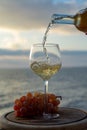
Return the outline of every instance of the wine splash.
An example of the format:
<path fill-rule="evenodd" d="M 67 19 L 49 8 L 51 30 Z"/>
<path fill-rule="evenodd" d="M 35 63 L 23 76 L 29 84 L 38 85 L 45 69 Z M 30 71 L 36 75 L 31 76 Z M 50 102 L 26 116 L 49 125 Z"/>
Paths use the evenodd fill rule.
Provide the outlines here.
<path fill-rule="evenodd" d="M 32 70 L 39 76 L 44 80 L 48 80 L 49 79 L 56 73 L 60 70 L 61 66 L 61 64 L 49 65 L 51 64 L 40 62 L 36 62 L 36 61 L 32 63 L 31 66 Z"/>

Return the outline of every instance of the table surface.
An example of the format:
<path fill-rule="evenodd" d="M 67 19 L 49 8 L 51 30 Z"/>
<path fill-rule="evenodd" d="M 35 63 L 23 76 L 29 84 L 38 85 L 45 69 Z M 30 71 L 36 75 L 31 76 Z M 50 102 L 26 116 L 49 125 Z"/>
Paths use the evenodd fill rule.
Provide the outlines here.
<path fill-rule="evenodd" d="M 14 127 L 14 130 L 18 129 L 21 130 L 87 130 L 87 114 L 86 112 L 79 109 L 71 108 L 59 108 L 59 115 L 61 115 L 57 118 L 52 120 L 45 120 L 41 118 L 31 118 L 33 119 L 25 118 L 19 118 L 15 117 L 15 116 L 14 112 L 9 112 L 1 116 L 0 121 L 0 128 L 8 130 L 12 130 Z"/>

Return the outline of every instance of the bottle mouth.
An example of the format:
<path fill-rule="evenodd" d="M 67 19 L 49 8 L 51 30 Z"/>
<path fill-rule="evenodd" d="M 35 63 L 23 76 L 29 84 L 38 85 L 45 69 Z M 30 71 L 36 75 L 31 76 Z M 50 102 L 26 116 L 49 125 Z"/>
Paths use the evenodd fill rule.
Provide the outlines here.
<path fill-rule="evenodd" d="M 87 8 L 83 9 L 78 12 L 80 14 L 84 14 L 82 13 L 87 12 Z"/>

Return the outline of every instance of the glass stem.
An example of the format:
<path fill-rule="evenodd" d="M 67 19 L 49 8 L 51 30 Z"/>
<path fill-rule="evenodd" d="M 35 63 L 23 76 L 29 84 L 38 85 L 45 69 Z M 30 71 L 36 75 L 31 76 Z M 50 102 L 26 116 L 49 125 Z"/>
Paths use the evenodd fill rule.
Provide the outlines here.
<path fill-rule="evenodd" d="M 47 108 L 48 104 L 48 95 L 47 97 L 48 89 L 48 81 L 46 79 L 45 83 L 44 94 L 45 94 L 44 97 L 44 114 L 48 113 L 48 108 L 47 110 L 48 106 Z"/>

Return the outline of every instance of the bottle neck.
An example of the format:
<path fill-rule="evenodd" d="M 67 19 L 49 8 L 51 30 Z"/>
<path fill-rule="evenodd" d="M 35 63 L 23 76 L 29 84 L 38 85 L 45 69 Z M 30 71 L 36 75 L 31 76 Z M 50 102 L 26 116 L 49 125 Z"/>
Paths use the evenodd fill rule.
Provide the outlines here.
<path fill-rule="evenodd" d="M 75 20 L 74 22 L 74 16 L 73 15 L 69 15 L 57 14 L 53 14 L 52 17 L 52 24 L 74 24 Z"/>

